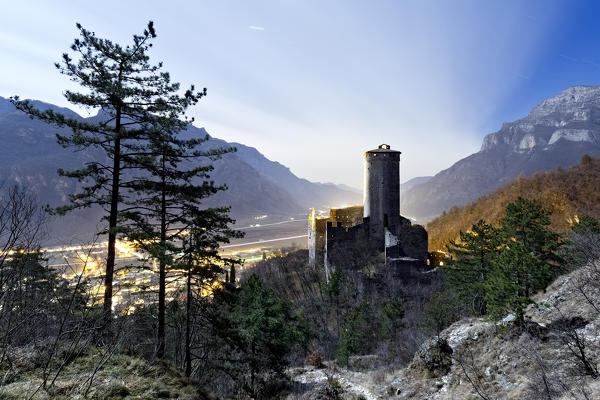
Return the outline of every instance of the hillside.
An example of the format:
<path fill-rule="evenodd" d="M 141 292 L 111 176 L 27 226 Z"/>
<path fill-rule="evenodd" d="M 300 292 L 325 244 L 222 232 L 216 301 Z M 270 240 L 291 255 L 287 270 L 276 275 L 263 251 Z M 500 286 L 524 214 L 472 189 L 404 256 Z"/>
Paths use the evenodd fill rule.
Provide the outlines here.
<path fill-rule="evenodd" d="M 401 183 L 400 190 L 401 190 L 401 194 L 403 194 L 407 192 L 411 189 L 418 185 L 424 184 L 428 182 L 433 177 L 429 176 L 425 176 L 421 177 L 416 177 L 409 180 L 403 183 Z"/>
<path fill-rule="evenodd" d="M 598 284 L 589 284 L 590 280 L 597 280 L 597 265 L 589 265 L 559 278 L 542 293 L 535 295 L 533 299 L 537 304 L 529 307 L 525 315 L 529 321 L 527 330 L 520 329 L 508 322 L 498 324 L 479 318 L 467 318 L 455 323 L 441 333 L 440 338 L 449 345 L 445 350 L 448 363 L 446 371 L 431 371 L 427 366 L 436 347 L 432 339 L 424 345 L 407 368 L 400 370 L 382 398 L 425 400 L 473 399 L 534 400 L 541 399 L 572 400 L 600 398 L 600 382 L 585 373 L 581 353 L 593 365 L 597 365 L 600 355 L 598 331 L 600 317 L 593 303 L 587 301 L 583 293 L 591 299 L 598 299 Z M 584 344 L 583 354 L 578 351 L 577 343 Z"/>
<path fill-rule="evenodd" d="M 500 130 L 485 137 L 480 151 L 457 162 L 449 168 L 440 172 L 427 182 L 416 186 L 402 196 L 402 214 L 415 218 L 421 223 L 426 223 L 454 206 L 463 206 L 511 182 L 520 175 L 529 176 L 535 173 L 554 169 L 558 167 L 567 168 L 578 163 L 584 154 L 595 156 L 600 155 L 600 86 L 574 86 L 543 102 L 533 109 L 526 117 L 516 121 L 503 124 Z"/>
<path fill-rule="evenodd" d="M 455 207 L 429 223 L 427 227 L 429 235 L 429 250 L 443 250 L 448 241 L 458 238 L 459 232 L 469 230 L 474 223 L 481 219 L 493 224 L 497 224 L 503 215 L 506 205 L 519 197 L 540 200 L 543 206 L 552 212 L 551 223 L 551 229 L 557 232 L 566 232 L 579 215 L 589 215 L 595 218 L 600 218 L 600 193 L 598 189 L 600 185 L 600 158 L 594 158 L 587 163 L 571 167 L 567 170 L 561 169 L 535 174 L 530 177 L 520 177 L 510 184 L 463 207 Z"/>
<path fill-rule="evenodd" d="M 441 332 L 442 356 L 438 359 L 435 337 L 425 341 L 406 367 L 398 369 L 377 367 L 377 356 L 355 357 L 349 368 L 339 368 L 328 362 L 325 370 L 308 367 L 291 369 L 288 373 L 302 391 L 288 396 L 287 400 L 330 398 L 321 394 L 334 385 L 344 399 L 386 400 L 390 399 L 433 400 L 476 399 L 491 400 L 584 400 L 600 398 L 600 381 L 586 374 L 578 352 L 576 337 L 584 344 L 585 357 L 595 366 L 600 359 L 599 335 L 600 317 L 594 305 L 585 298 L 597 299 L 599 294 L 597 265 L 589 265 L 557 278 L 544 292 L 537 293 L 533 298 L 536 303 L 526 310 L 527 329 L 519 328 L 510 321 L 510 316 L 503 322 L 496 323 L 482 318 L 463 318 Z"/>

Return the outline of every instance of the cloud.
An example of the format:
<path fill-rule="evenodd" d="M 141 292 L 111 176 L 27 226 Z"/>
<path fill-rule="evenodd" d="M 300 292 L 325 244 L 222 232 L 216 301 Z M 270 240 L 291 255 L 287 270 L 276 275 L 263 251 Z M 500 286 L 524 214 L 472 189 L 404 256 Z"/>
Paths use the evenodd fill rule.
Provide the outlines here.
<path fill-rule="evenodd" d="M 512 74 L 518 78 L 526 80 L 529 80 L 530 78 L 529 76 L 522 74 L 518 72 L 513 71 Z"/>
<path fill-rule="evenodd" d="M 566 60 L 574 62 L 578 62 L 579 60 L 570 56 L 563 54 L 559 54 L 560 57 Z"/>
<path fill-rule="evenodd" d="M 265 28 L 261 26 L 256 26 L 252 25 L 248 27 L 250 28 L 248 29 L 260 31 L 264 31 L 265 29 Z"/>
<path fill-rule="evenodd" d="M 599 64 L 588 59 L 583 59 L 582 62 L 584 63 L 598 68 L 599 66 L 600 68 L 600 64 Z"/>

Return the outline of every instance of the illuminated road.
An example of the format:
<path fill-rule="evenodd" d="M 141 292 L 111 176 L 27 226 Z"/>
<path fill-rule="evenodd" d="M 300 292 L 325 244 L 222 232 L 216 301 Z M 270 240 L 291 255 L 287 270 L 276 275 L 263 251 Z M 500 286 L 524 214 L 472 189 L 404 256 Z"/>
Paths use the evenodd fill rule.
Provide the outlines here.
<path fill-rule="evenodd" d="M 269 239 L 265 240 L 261 240 L 253 242 L 248 242 L 236 244 L 221 246 L 221 248 L 228 248 L 244 246 L 272 242 L 284 241 L 286 240 L 304 238 L 309 236 L 305 233 L 304 235 L 300 235 L 282 238 Z"/>
<path fill-rule="evenodd" d="M 231 244 L 221 246 L 223 255 L 239 257 L 250 263 L 260 260 L 264 251 L 270 253 L 279 249 L 292 248 L 306 248 L 306 224 L 309 219 L 303 218 L 297 219 L 291 218 L 287 220 L 275 222 L 253 224 L 248 226 L 233 228 L 245 231 L 245 238 L 232 240 Z M 58 268 L 65 267 L 80 267 L 85 263 L 84 258 L 88 255 L 97 262 L 106 257 L 107 240 L 91 244 L 56 246 L 43 249 L 48 258 L 49 266 Z M 135 250 L 130 243 L 118 240 L 116 245 L 117 249 L 117 263 L 121 265 L 131 264 L 137 260 L 145 260 L 145 255 Z"/>
<path fill-rule="evenodd" d="M 245 227 L 234 228 L 234 230 L 252 229 L 257 228 L 273 226 L 285 224 L 301 222 L 305 222 L 309 220 L 307 219 L 292 219 L 294 220 L 283 221 L 274 223 L 264 224 L 260 224 L 252 225 Z"/>

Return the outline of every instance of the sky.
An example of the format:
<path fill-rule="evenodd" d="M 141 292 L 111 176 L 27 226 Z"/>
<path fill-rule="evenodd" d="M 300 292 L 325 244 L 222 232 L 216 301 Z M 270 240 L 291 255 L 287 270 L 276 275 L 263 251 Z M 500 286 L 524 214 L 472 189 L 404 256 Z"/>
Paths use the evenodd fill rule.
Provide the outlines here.
<path fill-rule="evenodd" d="M 62 95 L 65 89 L 78 88 L 53 67 L 77 36 L 76 21 L 101 36 L 126 45 L 133 34 L 142 32 L 150 19 L 154 22 L 158 37 L 150 54 L 152 61 L 163 61 L 172 78 L 185 86 L 207 87 L 208 95 L 189 111 L 197 126 L 204 127 L 214 137 L 255 147 L 270 159 L 288 166 L 295 175 L 313 181 L 341 183 L 362 188 L 362 153 L 384 143 L 401 152 L 401 180 L 435 174 L 479 149 L 484 136 L 499 129 L 502 123 L 522 118 L 536 105 L 572 85 L 600 85 L 600 2 L 546 0 L 538 1 L 422 0 L 358 1 L 353 0 L 125 1 L 80 2 L 62 1 L 0 1 L 0 97 L 18 96 L 70 107 Z M 94 110 L 75 110 L 84 115 L 94 114 Z"/>

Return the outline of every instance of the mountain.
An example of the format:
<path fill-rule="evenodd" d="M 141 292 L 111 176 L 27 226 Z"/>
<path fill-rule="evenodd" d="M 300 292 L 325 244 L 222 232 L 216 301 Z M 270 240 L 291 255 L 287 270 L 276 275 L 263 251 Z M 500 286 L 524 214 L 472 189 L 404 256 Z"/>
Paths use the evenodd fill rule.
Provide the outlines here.
<path fill-rule="evenodd" d="M 262 176 L 274 184 L 285 188 L 295 201 L 305 209 L 313 207 L 322 209 L 331 207 L 336 205 L 340 206 L 346 204 L 351 205 L 358 204 L 362 204 L 362 193 L 346 186 L 337 185 L 329 183 L 314 183 L 307 180 L 299 178 L 292 173 L 289 168 L 277 162 L 271 161 L 266 158 L 256 149 L 239 143 L 230 143 L 237 148 L 236 155 L 253 168 Z"/>
<path fill-rule="evenodd" d="M 362 194 L 331 184 L 313 183 L 297 177 L 286 167 L 265 157 L 257 149 L 236 143 L 228 143 L 220 139 L 212 138 L 204 145 L 208 148 L 219 146 L 235 146 L 238 150 L 213 163 L 215 168 L 210 177 L 218 184 L 226 184 L 229 189 L 206 200 L 206 206 L 230 205 L 232 216 L 241 221 L 260 215 L 268 215 L 276 217 L 287 217 L 298 214 L 306 214 L 311 207 L 322 208 L 338 206 L 342 204 L 357 204 L 361 202 Z M 66 203 L 69 194 L 77 191 L 77 183 L 70 179 L 59 177 L 56 172 L 57 168 L 70 169 L 79 168 L 89 161 L 102 159 L 103 154 L 92 149 L 77 152 L 63 148 L 56 143 L 56 133 L 67 134 L 66 130 L 48 125 L 30 118 L 14 108 L 8 100 L 0 97 L 0 135 L 3 145 L 0 149 L 0 180 L 6 184 L 17 182 L 27 185 L 38 195 L 41 203 L 56 206 Z M 68 240 L 67 236 L 94 232 L 102 211 L 91 209 L 54 220 L 50 228 L 52 237 L 61 237 L 61 241 Z M 41 102 L 34 103 L 40 109 L 50 108 L 77 119 L 85 119 L 72 111 Z M 185 135 L 200 137 L 208 133 L 202 128 L 190 126 Z M 96 120 L 103 117 L 100 113 L 86 120 Z"/>
<path fill-rule="evenodd" d="M 536 107 L 524 118 L 514 122 L 503 124 L 500 130 L 485 137 L 480 151 L 459 161 L 449 168 L 437 174 L 427 182 L 413 187 L 402 198 L 402 212 L 422 222 L 427 222 L 454 206 L 462 206 L 510 182 L 520 175 L 527 175 L 560 167 L 564 168 L 577 164 L 585 153 L 593 156 L 600 155 L 600 86 L 574 86 L 543 102 Z"/>
<path fill-rule="evenodd" d="M 407 192 L 414 187 L 418 185 L 426 183 L 431 180 L 432 176 L 426 176 L 422 177 L 416 177 L 409 180 L 403 183 L 401 183 L 400 188 L 401 194 L 403 194 Z"/>

